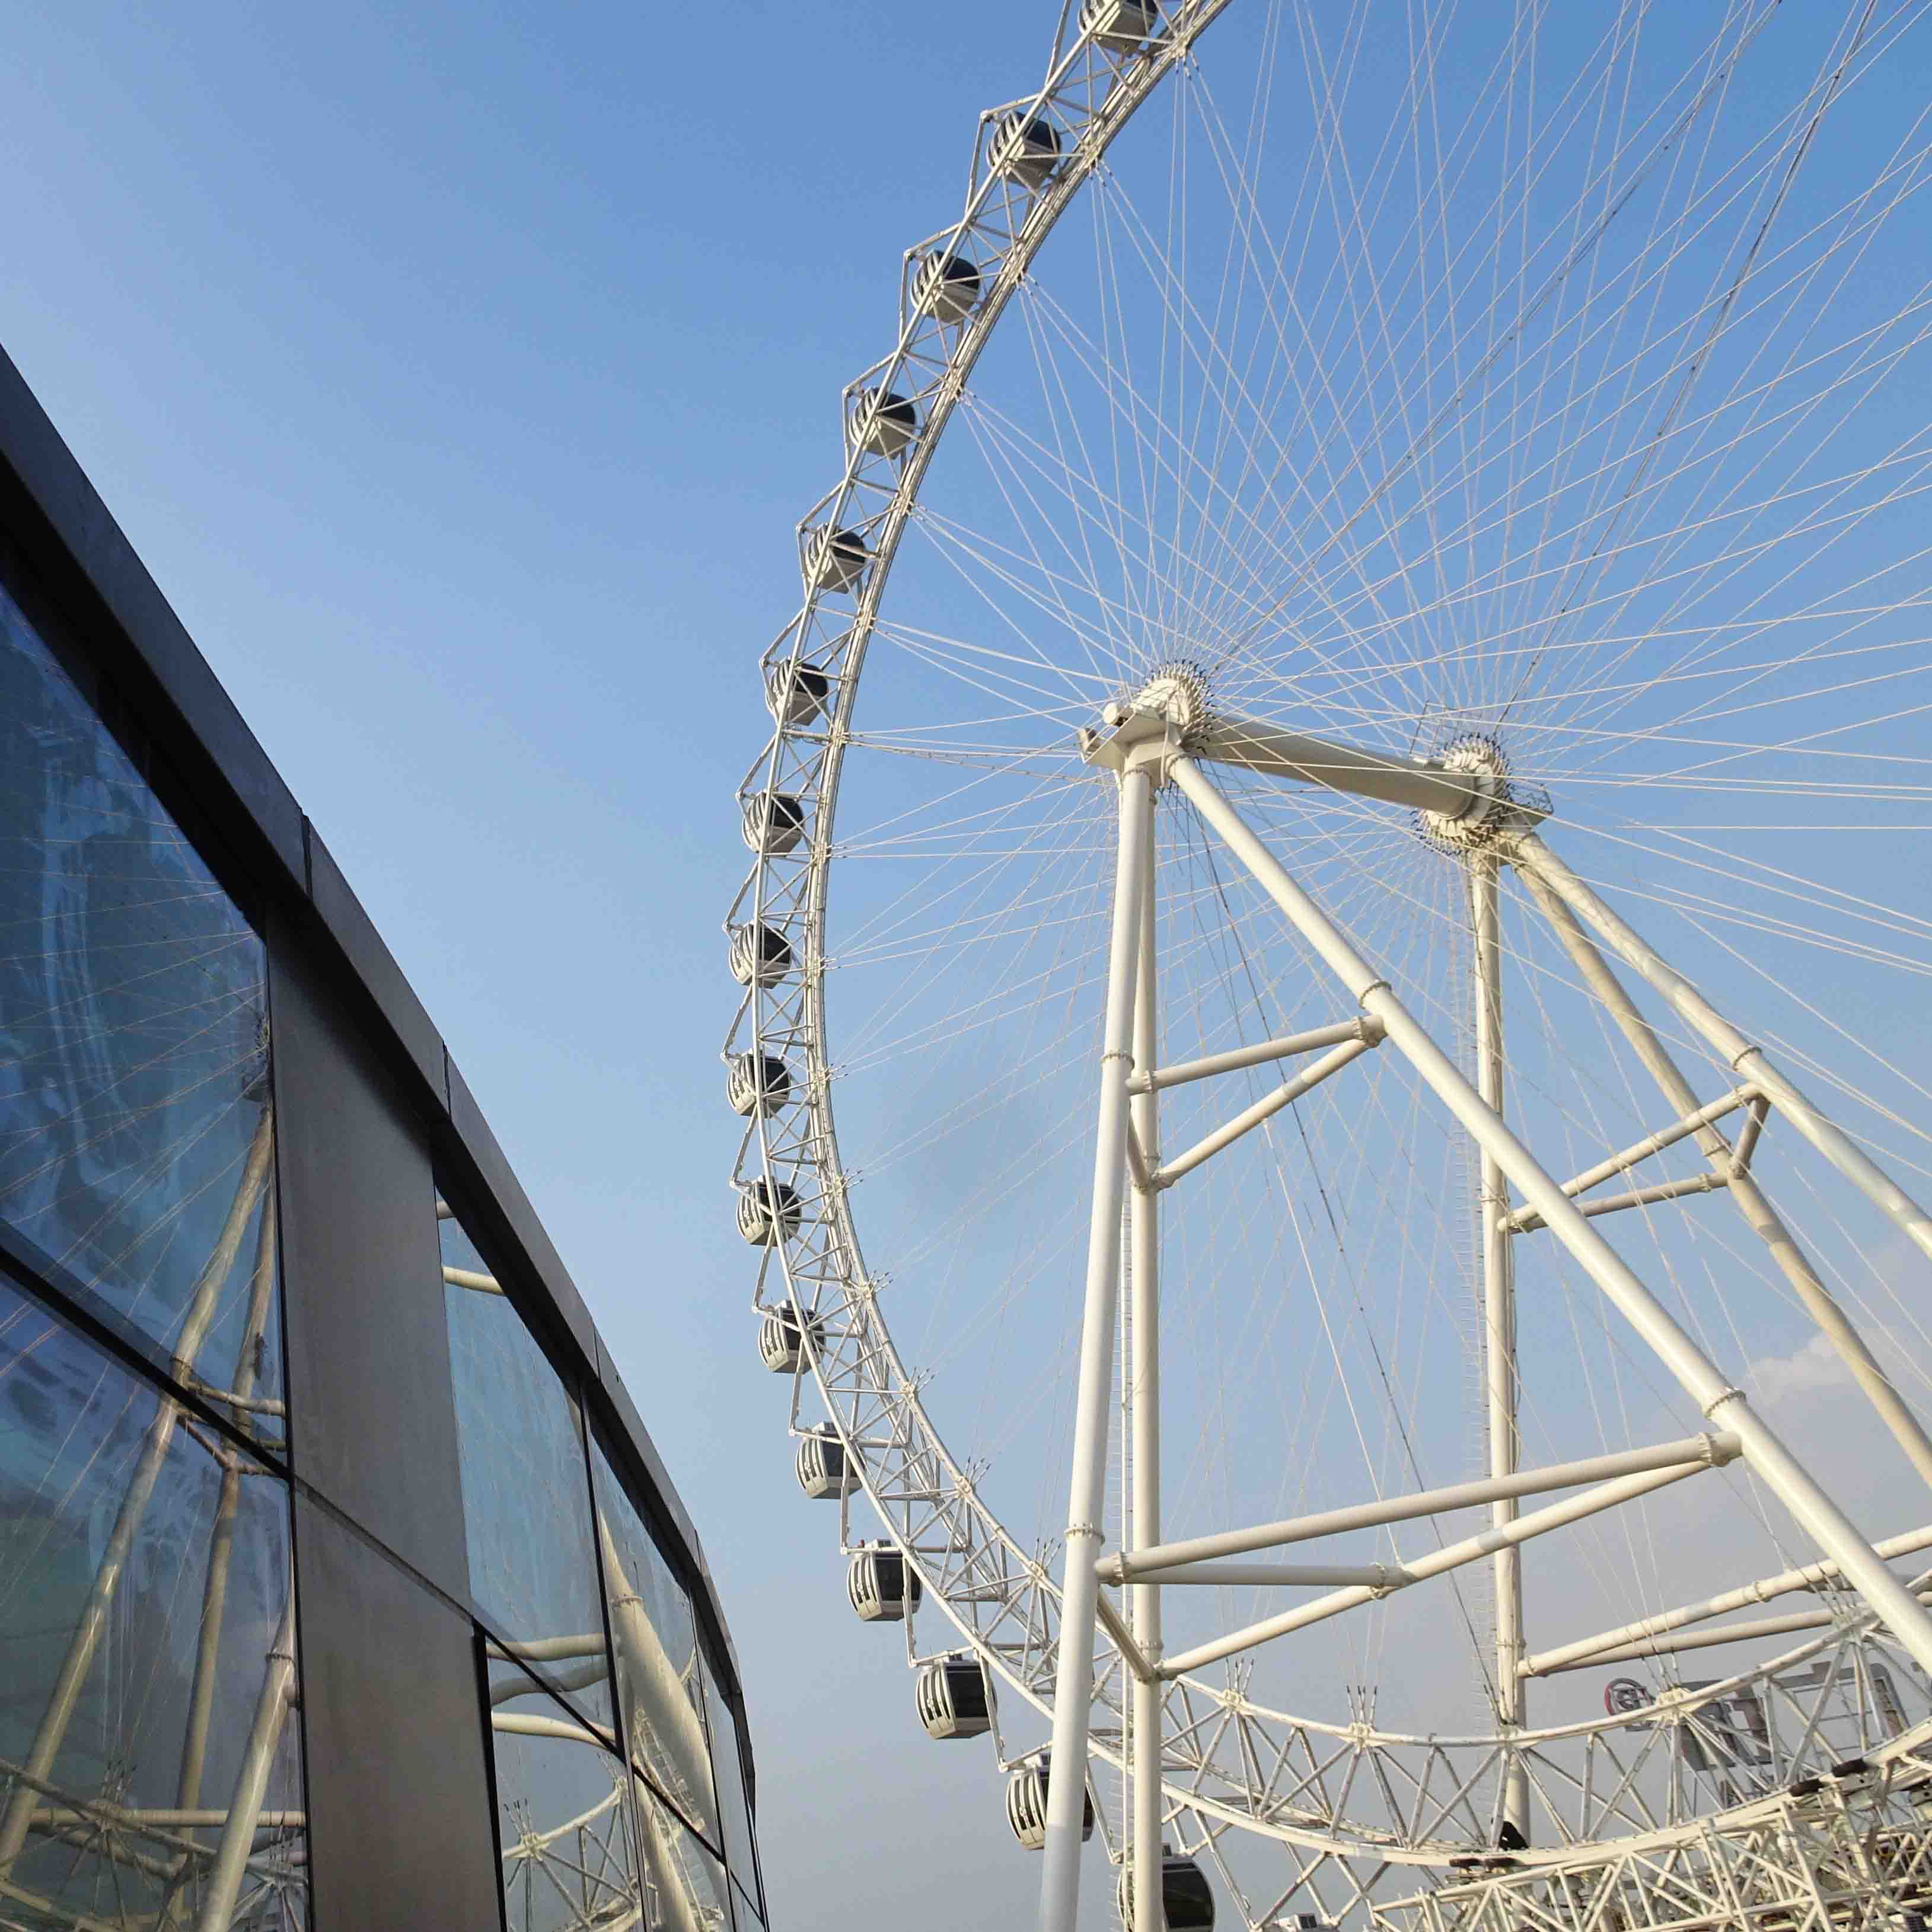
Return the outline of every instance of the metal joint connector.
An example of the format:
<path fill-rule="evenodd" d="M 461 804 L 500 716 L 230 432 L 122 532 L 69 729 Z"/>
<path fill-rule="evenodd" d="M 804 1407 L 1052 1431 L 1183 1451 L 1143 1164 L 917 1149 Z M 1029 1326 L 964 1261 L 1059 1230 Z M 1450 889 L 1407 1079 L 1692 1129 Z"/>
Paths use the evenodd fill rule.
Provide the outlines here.
<path fill-rule="evenodd" d="M 1364 1014 L 1355 1023 L 1358 1037 L 1367 1046 L 1377 1046 L 1387 1037 L 1387 1024 L 1377 1016 Z M 1372 986 L 1365 990 L 1365 994 L 1376 990 L 1376 986 Z M 1386 982 L 1378 982 L 1377 985 L 1386 986 Z"/>
<path fill-rule="evenodd" d="M 1100 1527 L 1090 1523 L 1080 1522 L 1069 1525 L 1065 1534 L 1070 1540 L 1076 1536 L 1090 1538 L 1097 1540 L 1102 1539 L 1102 1532 Z"/>
<path fill-rule="evenodd" d="M 1359 1004 L 1365 1004 L 1370 996 L 1378 992 L 1391 990 L 1389 982 L 1384 979 L 1376 979 L 1361 988 L 1355 994 Z"/>
<path fill-rule="evenodd" d="M 1716 1412 L 1732 1400 L 1744 1399 L 1744 1392 L 1734 1385 L 1728 1385 L 1703 1407 L 1702 1412 L 1708 1419 L 1715 1419 Z"/>

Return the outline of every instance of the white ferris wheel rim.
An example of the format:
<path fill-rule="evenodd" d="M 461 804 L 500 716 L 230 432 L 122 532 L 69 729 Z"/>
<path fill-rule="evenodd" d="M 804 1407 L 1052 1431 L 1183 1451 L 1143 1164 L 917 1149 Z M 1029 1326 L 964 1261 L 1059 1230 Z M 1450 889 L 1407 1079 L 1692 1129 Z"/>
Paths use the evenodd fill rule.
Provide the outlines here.
<path fill-rule="evenodd" d="M 1181 0 L 1163 9 L 1156 36 L 1126 52 L 1063 21 L 1048 77 L 1034 93 L 982 115 L 964 211 L 904 257 L 896 346 L 847 388 L 846 463 L 840 479 L 800 524 L 805 602 L 762 660 L 769 686 L 784 694 L 800 668 L 827 678 L 830 704 L 824 727 L 784 716 L 740 791 L 745 810 L 782 791 L 798 799 L 808 832 L 802 855 L 758 850 L 727 928 L 772 926 L 795 944 L 796 983 L 751 983 L 729 1045 L 734 1052 L 798 1054 L 805 1078 L 768 1111 L 753 1112 L 735 1184 L 797 1190 L 802 1227 L 764 1248 L 758 1306 L 788 1307 L 812 1338 L 802 1352 L 824 1414 L 852 1456 L 858 1484 L 898 1550 L 971 1653 L 1042 1714 L 1052 1714 L 1051 1683 L 1039 1666 L 1052 1653 L 1060 1591 L 1039 1553 L 1008 1530 L 977 1495 L 974 1466 L 950 1450 L 894 1344 L 862 1258 L 834 1122 L 824 990 L 830 836 L 860 672 L 904 529 L 974 367 L 1060 217 L 1088 185 L 1136 110 L 1184 64 L 1228 0 Z M 1166 1787 L 1172 1806 L 1308 1850 L 1434 1869 L 1470 1848 L 1464 1835 L 1384 1833 L 1312 1805 L 1264 1817 L 1215 1790 L 1175 1777 Z M 1268 1710 L 1196 1677 L 1172 1687 L 1194 1714 L 1234 1708 L 1257 1724 L 1357 1748 L 1501 1753 L 1498 1732 L 1419 1733 Z M 1856 1642 L 1877 1623 L 1874 1612 L 1703 1686 L 1685 1707 L 1719 1705 L 1738 1689 Z M 1013 122 L 1050 124 L 1063 142 L 1050 178 L 1019 195 L 994 164 L 997 144 Z M 870 392 L 902 396 L 919 410 L 917 434 L 900 457 L 868 449 L 849 426 Z M 987 277 L 968 315 L 950 323 L 920 305 L 921 263 L 968 259 Z M 1513 1732 L 1508 1744 L 1516 1753 L 1628 1727 L 1628 1713 Z M 827 546 L 848 532 L 864 542 L 864 574 L 848 610 L 825 562 Z M 1907 1755 L 1932 1737 L 1932 1717 L 1874 1751 L 1874 1759 Z M 1617 1838 L 1632 1847 L 1678 1838 L 1700 1828 L 1696 1819 Z M 1093 1756 L 1125 1768 L 1118 1740 L 1095 1739 Z M 765 1296 L 765 1268 L 776 1262 L 784 1291 Z M 1748 1817 L 1772 1801 L 1745 1798 L 1731 1810 Z M 793 1424 L 800 1424 L 800 1377 L 794 1379 Z"/>

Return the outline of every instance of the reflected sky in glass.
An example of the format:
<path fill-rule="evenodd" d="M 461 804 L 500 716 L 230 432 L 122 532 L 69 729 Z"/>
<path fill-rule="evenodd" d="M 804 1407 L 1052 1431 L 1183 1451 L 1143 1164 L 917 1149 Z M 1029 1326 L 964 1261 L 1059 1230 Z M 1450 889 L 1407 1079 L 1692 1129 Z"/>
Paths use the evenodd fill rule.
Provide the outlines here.
<path fill-rule="evenodd" d="M 265 961 L 261 943 L 10 599 L 0 592 L 0 1216 L 38 1252 L 99 1297 L 106 1316 L 155 1341 L 210 1387 L 272 1402 L 282 1393 L 271 1184 Z M 281 1432 L 274 1412 L 245 1408 L 262 1440 Z"/>
<path fill-rule="evenodd" d="M 594 1635 L 601 1647 L 603 1629 L 584 1452 L 574 1407 L 561 1382 L 506 1297 L 459 1281 L 490 1280 L 488 1267 L 454 1217 L 440 1222 L 472 1591 L 479 1610 L 507 1642 L 546 1645 Z"/>

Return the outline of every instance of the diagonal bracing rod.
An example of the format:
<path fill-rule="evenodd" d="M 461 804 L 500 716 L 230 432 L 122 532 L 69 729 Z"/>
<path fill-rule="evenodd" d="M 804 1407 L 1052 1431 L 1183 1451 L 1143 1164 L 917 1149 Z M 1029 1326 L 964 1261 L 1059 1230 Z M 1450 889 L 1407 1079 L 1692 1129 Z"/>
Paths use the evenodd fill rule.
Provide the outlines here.
<path fill-rule="evenodd" d="M 1486 1479 L 1391 1497 L 1232 1532 L 1217 1533 L 1102 1558 L 1096 1568 L 1103 1582 L 1120 1585 L 1144 1572 L 1192 1564 L 1478 1506 L 1504 1495 L 1519 1498 L 1684 1464 L 1716 1466 L 1734 1460 L 1742 1452 L 1738 1438 L 1729 1433 L 1710 1433 L 1520 1472 L 1504 1480 Z"/>
<path fill-rule="evenodd" d="M 1751 1174 L 1732 1154 L 1714 1126 L 1706 1124 L 1696 1133 L 1697 1143 L 1715 1175 L 1722 1176 L 1748 1225 L 1762 1238 L 1804 1307 L 1830 1342 L 1920 1477 L 1932 1486 L 1932 1441 L 1792 1236 Z M 1700 1111 L 1696 1094 L 1685 1077 L 1550 880 L 1553 859 L 1540 839 L 1520 869 L 1522 878 L 1592 993 L 1605 1005 L 1670 1104 L 1687 1116 Z"/>
<path fill-rule="evenodd" d="M 1366 1011 L 1384 1022 L 1389 1039 L 1485 1150 L 1493 1154 L 1503 1172 L 1710 1420 L 1740 1438 L 1748 1462 L 1824 1553 L 1832 1557 L 1921 1668 L 1932 1672 L 1932 1618 L 1880 1560 L 1855 1526 L 1570 1200 L 1556 1179 L 1496 1114 L 1352 943 L 1295 882 L 1189 756 L 1174 756 L 1169 776 Z M 1768 1068 L 1739 1070 L 1768 1087 L 1775 1077 Z"/>
<path fill-rule="evenodd" d="M 1738 1076 L 1759 1085 L 1779 1111 L 1838 1171 L 1867 1195 L 1928 1258 L 1932 1258 L 1932 1218 L 1773 1065 L 1762 1052 L 1713 1007 L 1692 983 L 1669 964 L 1531 830 L 1517 835 L 1510 855 L 1520 876 L 1540 880 L 1552 889 L 1726 1059 Z"/>

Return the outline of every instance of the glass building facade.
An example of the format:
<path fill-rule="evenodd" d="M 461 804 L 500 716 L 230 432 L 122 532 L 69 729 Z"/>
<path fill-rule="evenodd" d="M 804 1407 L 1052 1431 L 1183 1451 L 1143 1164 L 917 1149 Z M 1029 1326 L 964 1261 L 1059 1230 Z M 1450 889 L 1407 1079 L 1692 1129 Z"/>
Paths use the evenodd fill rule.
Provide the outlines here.
<path fill-rule="evenodd" d="M 601 1341 L 444 1048 L 328 856 L 12 369 L 0 358 L 0 1926 L 91 1932 L 269 1928 L 764 1932 L 750 1751 L 734 1660 L 697 1540 Z"/>

